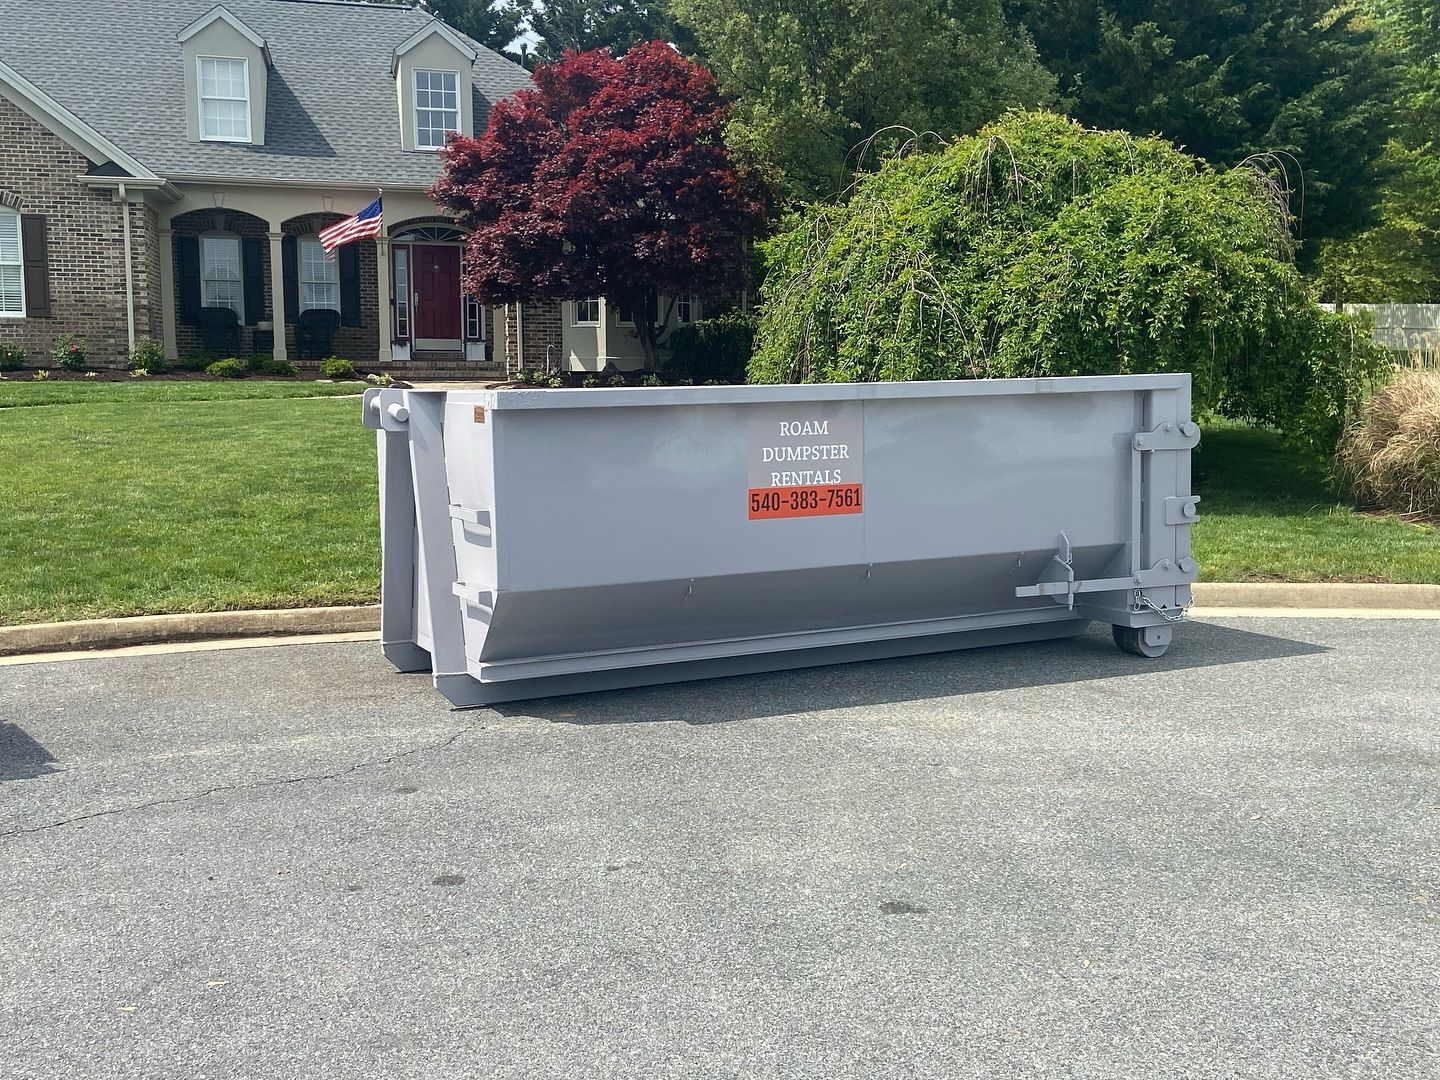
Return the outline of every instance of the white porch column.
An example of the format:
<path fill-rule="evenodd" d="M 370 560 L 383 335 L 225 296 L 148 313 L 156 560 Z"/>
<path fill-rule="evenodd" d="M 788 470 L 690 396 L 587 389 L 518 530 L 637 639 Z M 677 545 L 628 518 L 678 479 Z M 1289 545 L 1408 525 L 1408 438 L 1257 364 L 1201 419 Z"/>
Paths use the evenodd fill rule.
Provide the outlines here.
<path fill-rule="evenodd" d="M 378 326 L 378 362 L 387 363 L 392 360 L 392 325 L 390 256 L 388 236 L 376 236 L 375 241 L 377 262 Z"/>
<path fill-rule="evenodd" d="M 288 348 L 286 340 L 287 313 L 285 307 L 285 298 L 283 244 L 284 233 L 276 231 L 268 232 L 270 244 L 270 259 L 273 331 L 274 337 L 273 359 L 277 362 L 288 361 Z"/>
<path fill-rule="evenodd" d="M 173 230 L 167 225 L 158 230 L 160 253 L 160 267 L 163 345 L 165 357 L 172 362 L 179 359 L 178 350 L 175 268 L 174 259 Z"/>

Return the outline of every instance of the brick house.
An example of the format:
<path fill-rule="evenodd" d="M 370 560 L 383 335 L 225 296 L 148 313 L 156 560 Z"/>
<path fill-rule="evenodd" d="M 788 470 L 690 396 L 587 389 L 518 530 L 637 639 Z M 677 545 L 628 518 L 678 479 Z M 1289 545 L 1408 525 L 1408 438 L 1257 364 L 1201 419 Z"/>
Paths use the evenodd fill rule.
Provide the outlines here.
<path fill-rule="evenodd" d="M 609 363 L 638 368 L 639 352 L 619 313 L 598 300 L 485 307 L 461 290 L 460 258 L 465 234 L 426 194 L 439 172 L 435 152 L 448 131 L 483 132 L 492 104 L 528 84 L 528 72 L 415 8 L 332 0 L 63 0 L 0 0 L 0 341 L 19 342 L 32 365 L 45 366 L 53 338 L 67 332 L 85 339 L 95 364 L 122 365 L 138 336 L 151 336 L 173 360 L 201 349 L 206 307 L 235 311 L 235 353 L 297 360 L 296 326 L 313 309 L 339 312 L 332 351 L 367 367 L 382 365 L 404 373 L 464 374 L 502 364 L 597 370 Z M 384 229 L 379 237 L 343 247 L 337 260 L 324 259 L 315 233 L 370 204 L 383 191 Z M 673 305 L 686 318 L 698 317 L 698 305 Z"/>

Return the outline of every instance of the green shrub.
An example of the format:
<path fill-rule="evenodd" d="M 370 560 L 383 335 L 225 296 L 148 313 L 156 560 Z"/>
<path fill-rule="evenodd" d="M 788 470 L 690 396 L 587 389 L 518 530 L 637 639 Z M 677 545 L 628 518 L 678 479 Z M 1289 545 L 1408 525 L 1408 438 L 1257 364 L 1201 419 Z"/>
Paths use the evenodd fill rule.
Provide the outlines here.
<path fill-rule="evenodd" d="M 23 366 L 25 355 L 23 348 L 17 344 L 9 342 L 0 342 L 0 372 L 11 372 L 20 370 Z"/>
<path fill-rule="evenodd" d="M 298 368 L 296 364 L 287 360 L 277 360 L 267 355 L 256 355 L 251 358 L 249 366 L 252 373 L 270 377 L 294 377 L 298 375 Z"/>
<path fill-rule="evenodd" d="M 389 387 L 393 384 L 394 378 L 388 373 L 383 372 L 379 373 L 372 373 L 366 377 L 366 381 L 372 385 L 381 388 Z"/>
<path fill-rule="evenodd" d="M 664 385 L 662 381 L 657 375 L 652 372 L 643 376 L 639 384 L 643 387 L 650 388 L 659 387 Z"/>
<path fill-rule="evenodd" d="M 941 151 L 893 160 L 861 182 L 847 206 L 810 208 L 764 245 L 768 266 L 756 352 L 748 371 L 752 382 L 825 382 L 1191 371 L 1196 407 L 1277 427 L 1293 443 L 1327 454 L 1387 358 L 1363 327 L 1317 307 L 1295 267 L 1286 193 L 1252 164 L 1219 171 L 1161 139 L 1090 130 L 1057 115 L 1011 114 L 976 135 L 958 139 Z"/>
<path fill-rule="evenodd" d="M 67 371 L 83 371 L 88 361 L 88 348 L 83 340 L 71 334 L 63 334 L 56 337 L 52 343 L 51 352 L 52 359 L 56 366 Z"/>
<path fill-rule="evenodd" d="M 185 371 L 198 372 L 205 371 L 221 357 L 210 350 L 202 348 L 182 358 L 178 365 Z"/>
<path fill-rule="evenodd" d="M 221 378 L 235 379 L 244 378 L 249 372 L 247 365 L 234 358 L 226 358 L 214 362 L 207 366 L 206 371 L 210 375 Z"/>
<path fill-rule="evenodd" d="M 358 377 L 356 371 L 349 360 L 333 356 L 321 362 L 320 369 L 321 377 L 338 381 L 353 380 Z"/>
<path fill-rule="evenodd" d="M 606 386 L 614 388 L 622 388 L 628 385 L 625 376 L 621 374 L 613 374 L 606 380 Z"/>
<path fill-rule="evenodd" d="M 679 378 L 737 383 L 745 381 L 746 369 L 751 357 L 757 322 L 755 315 L 739 312 L 732 312 L 679 327 L 670 334 L 671 357 L 664 367 L 667 372 Z"/>
<path fill-rule="evenodd" d="M 1339 450 L 1338 459 L 1342 474 L 1362 504 L 1377 506 L 1404 514 L 1440 515 L 1440 372 L 1417 370 L 1400 374 L 1390 384 L 1373 394 L 1363 409 L 1360 419 L 1348 430 Z"/>
<path fill-rule="evenodd" d="M 168 367 L 162 346 L 152 338 L 145 336 L 137 338 L 129 356 L 129 370 L 140 370 L 150 374 L 163 374 Z"/>
<path fill-rule="evenodd" d="M 32 379 L 34 381 L 43 381 L 49 379 L 50 373 L 48 369 L 39 369 L 33 374 Z"/>

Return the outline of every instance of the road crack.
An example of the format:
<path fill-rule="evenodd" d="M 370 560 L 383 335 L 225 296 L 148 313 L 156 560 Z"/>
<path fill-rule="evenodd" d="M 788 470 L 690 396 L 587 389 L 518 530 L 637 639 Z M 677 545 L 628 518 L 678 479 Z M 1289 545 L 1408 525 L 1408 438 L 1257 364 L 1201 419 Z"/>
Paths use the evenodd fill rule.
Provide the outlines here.
<path fill-rule="evenodd" d="M 342 778 L 366 769 L 388 765 L 420 754 L 444 750 L 452 746 L 463 736 L 484 729 L 484 724 L 466 727 L 454 732 L 443 740 L 381 758 L 362 761 L 329 772 L 292 777 L 281 777 L 217 786 L 179 797 L 160 799 L 124 806 L 94 811 L 54 822 L 0 832 L 0 839 L 4 839 L 44 832 L 97 819 L 158 807 L 181 805 L 202 800 L 217 794 L 306 783 L 323 782 Z"/>

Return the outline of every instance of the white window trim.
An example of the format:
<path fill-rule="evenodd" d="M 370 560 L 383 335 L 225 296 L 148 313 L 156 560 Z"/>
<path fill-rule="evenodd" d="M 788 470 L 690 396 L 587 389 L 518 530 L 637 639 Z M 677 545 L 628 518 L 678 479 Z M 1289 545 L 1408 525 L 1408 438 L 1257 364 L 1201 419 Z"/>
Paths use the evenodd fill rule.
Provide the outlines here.
<path fill-rule="evenodd" d="M 25 318 L 27 311 L 27 301 L 25 284 L 24 261 L 24 240 L 21 215 L 18 210 L 14 210 L 0 205 L 0 217 L 7 218 L 13 217 L 15 221 L 17 244 L 18 261 L 12 265 L 18 267 L 20 278 L 20 308 L 18 312 L 0 311 L 0 318 L 8 319 L 13 318 Z"/>
<path fill-rule="evenodd" d="M 462 283 L 462 336 L 468 342 L 486 342 L 488 338 L 488 315 L 487 306 L 465 291 Z M 472 305 L 476 309 L 478 326 L 478 336 L 470 336 L 471 324 L 470 318 Z"/>
<path fill-rule="evenodd" d="M 318 248 L 322 247 L 317 236 L 300 236 L 297 241 L 297 255 L 296 260 L 299 283 L 299 307 L 301 312 L 309 310 L 331 310 L 339 312 L 341 302 L 338 260 L 330 263 L 335 272 L 334 280 L 321 282 L 307 279 L 305 275 L 306 260 L 305 255 L 306 245 L 312 245 Z M 325 284 L 334 286 L 336 303 L 333 307 L 306 307 L 305 288 L 306 284 Z"/>
<path fill-rule="evenodd" d="M 697 298 L 692 294 L 686 294 L 675 297 L 675 317 L 678 325 L 690 325 L 697 321 L 696 314 L 699 304 Z M 681 307 L 683 303 L 689 310 L 689 319 L 684 319 L 681 314 Z"/>
<path fill-rule="evenodd" d="M 196 88 L 197 130 L 201 141 L 248 143 L 252 142 L 253 123 L 250 87 L 249 60 L 244 57 L 209 55 L 196 55 Z M 204 131 L 204 113 L 203 104 L 206 98 L 203 92 L 203 64 L 204 60 L 216 60 L 237 61 L 243 64 L 245 92 L 245 112 L 246 128 L 244 137 L 207 135 Z M 236 99 L 218 99 L 214 100 L 236 100 Z"/>
<path fill-rule="evenodd" d="M 201 283 L 201 307 L 229 307 L 229 305 L 213 305 L 208 303 L 205 291 L 207 262 L 205 254 L 205 243 L 207 239 L 233 239 L 236 244 L 239 276 L 235 281 L 238 286 L 237 304 L 238 302 L 237 319 L 240 326 L 246 325 L 244 243 L 239 234 L 220 231 L 214 231 L 201 234 L 199 238 L 200 273 Z"/>
<path fill-rule="evenodd" d="M 411 121 L 415 149 L 420 152 L 433 153 L 443 148 L 445 141 L 443 137 L 440 144 L 433 146 L 420 144 L 419 103 L 418 96 L 420 91 L 418 84 L 420 75 L 441 74 L 450 74 L 454 76 L 456 85 L 455 127 L 445 131 L 459 131 L 464 115 L 461 95 L 464 89 L 464 84 L 459 70 L 438 68 L 418 68 L 411 71 Z M 428 109 L 425 111 L 449 111 Z"/>
<path fill-rule="evenodd" d="M 598 298 L 585 298 L 584 300 L 571 300 L 571 322 L 573 326 L 582 327 L 596 327 L 600 325 L 603 305 Z M 579 316 L 580 304 L 594 302 L 597 306 L 597 318 L 593 320 L 581 320 Z"/>
<path fill-rule="evenodd" d="M 395 302 L 396 320 L 392 332 L 393 340 L 410 342 L 412 333 L 411 276 L 411 247 L 407 244 L 397 244 L 392 249 L 392 292 Z M 404 282 L 401 281 L 402 271 L 402 262 Z"/>

